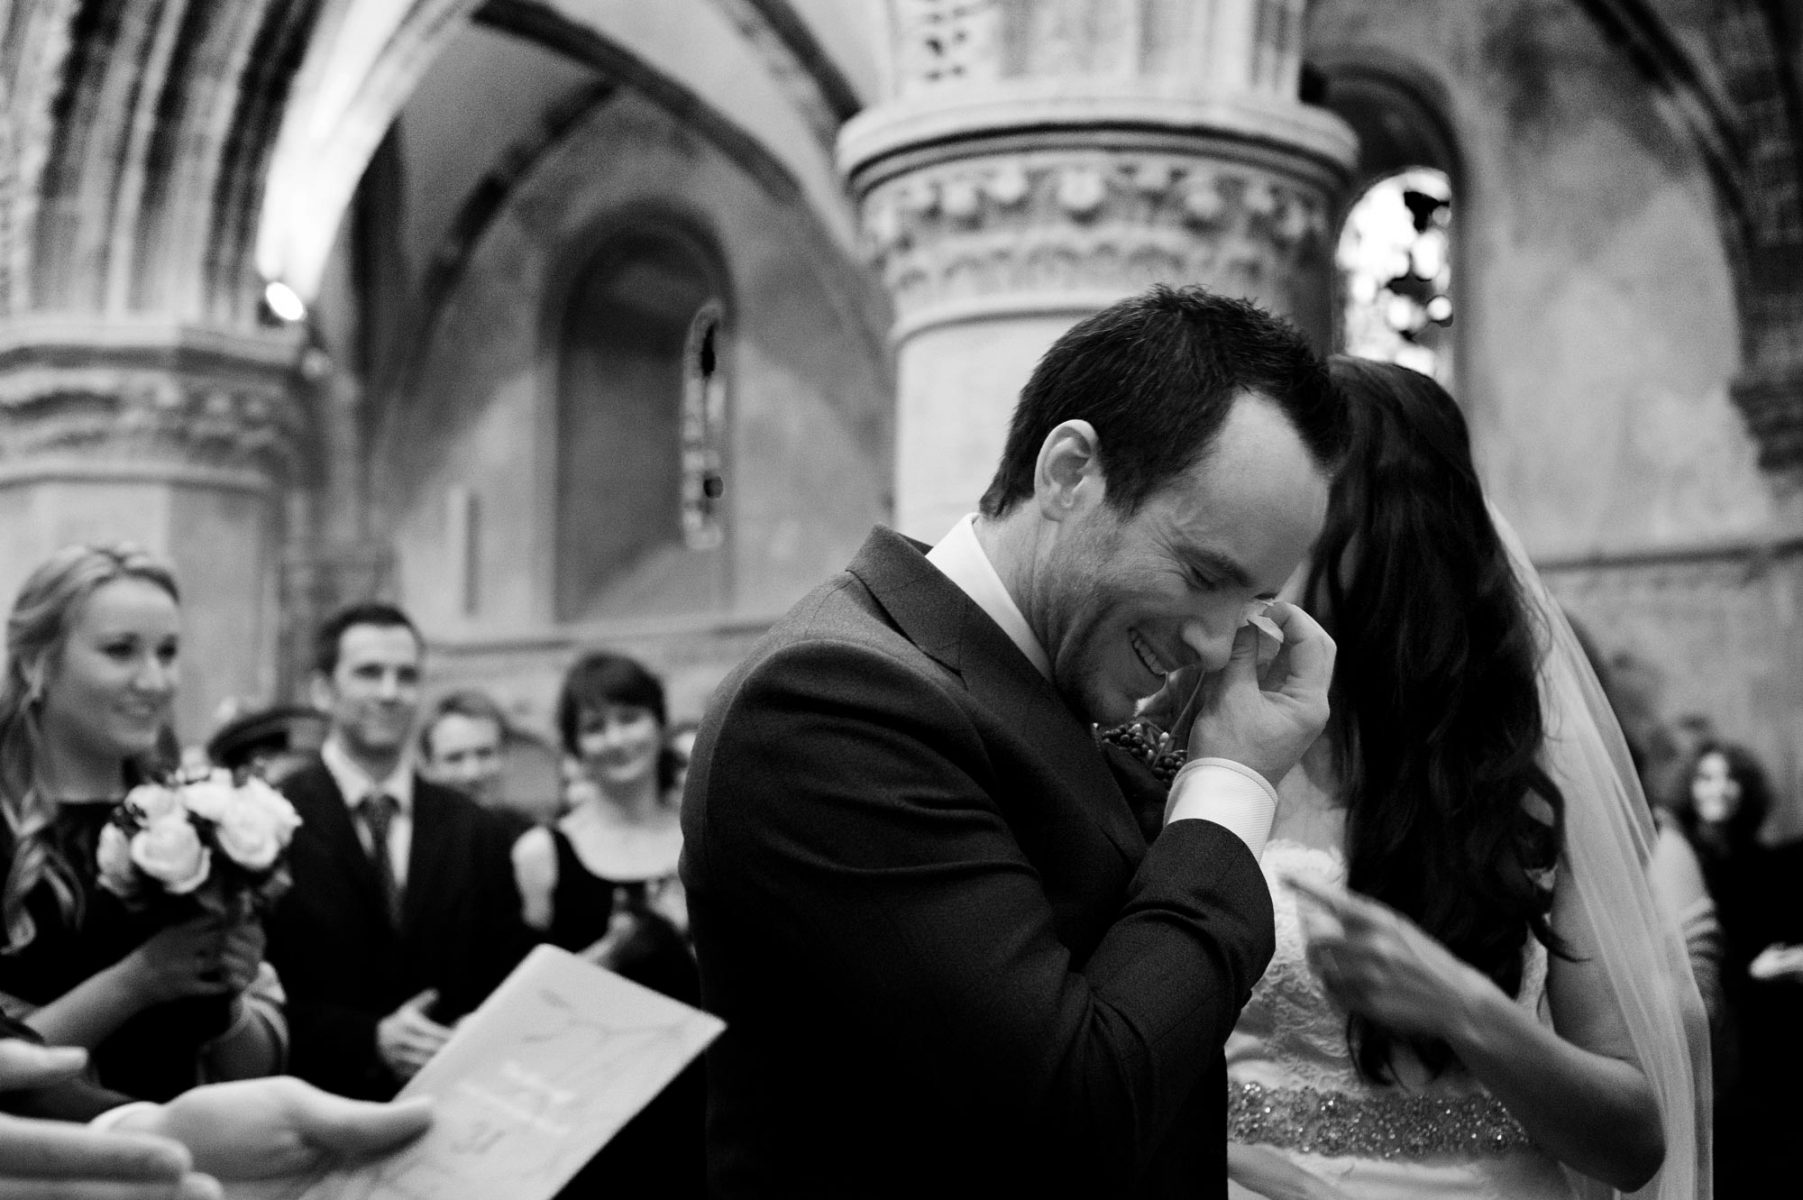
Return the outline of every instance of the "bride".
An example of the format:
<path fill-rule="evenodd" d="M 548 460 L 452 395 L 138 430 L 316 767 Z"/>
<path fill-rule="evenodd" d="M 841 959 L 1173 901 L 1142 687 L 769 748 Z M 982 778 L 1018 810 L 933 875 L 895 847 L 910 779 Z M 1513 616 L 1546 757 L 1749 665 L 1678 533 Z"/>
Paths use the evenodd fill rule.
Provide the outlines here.
<path fill-rule="evenodd" d="M 1306 582 L 1304 605 L 1333 633 L 1338 647 L 1329 730 L 1279 788 L 1283 800 L 1262 864 L 1273 889 L 1278 950 L 1228 1042 L 1230 1195 L 1285 1198 L 1600 1197 L 1641 1188 L 1663 1200 L 1707 1196 L 1707 1050 L 1699 1001 L 1675 933 L 1662 922 L 1642 872 L 1653 829 L 1615 723 L 1573 636 L 1509 533 L 1485 506 L 1459 408 L 1433 380 L 1397 366 L 1337 358 L 1332 370 L 1351 407 L 1354 436 Z"/>

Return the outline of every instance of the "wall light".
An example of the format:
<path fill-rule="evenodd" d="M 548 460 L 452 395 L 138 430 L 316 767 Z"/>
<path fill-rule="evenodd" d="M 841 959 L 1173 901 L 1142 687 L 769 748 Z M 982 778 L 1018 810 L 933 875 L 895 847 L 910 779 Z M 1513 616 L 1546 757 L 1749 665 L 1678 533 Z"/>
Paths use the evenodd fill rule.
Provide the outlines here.
<path fill-rule="evenodd" d="M 279 279 L 268 283 L 264 292 L 264 301 L 271 313 L 284 322 L 295 323 L 306 318 L 306 306 L 294 289 Z"/>

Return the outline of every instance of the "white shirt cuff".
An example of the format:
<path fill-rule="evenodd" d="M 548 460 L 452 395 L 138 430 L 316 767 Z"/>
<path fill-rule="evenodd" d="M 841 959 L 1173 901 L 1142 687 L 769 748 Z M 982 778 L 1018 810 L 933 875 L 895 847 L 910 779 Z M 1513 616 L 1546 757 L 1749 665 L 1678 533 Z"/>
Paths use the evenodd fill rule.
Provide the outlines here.
<path fill-rule="evenodd" d="M 156 1110 L 161 1106 L 151 1101 L 133 1101 L 106 1111 L 92 1118 L 88 1124 L 88 1128 L 101 1132 L 113 1131 L 118 1125 L 129 1117 L 139 1113 Z"/>
<path fill-rule="evenodd" d="M 1206 819 L 1221 825 L 1241 839 L 1256 858 L 1261 855 L 1273 824 L 1278 797 L 1275 788 L 1259 773 L 1237 762 L 1213 757 L 1190 760 L 1173 779 L 1166 806 L 1165 823 L 1185 819 Z"/>

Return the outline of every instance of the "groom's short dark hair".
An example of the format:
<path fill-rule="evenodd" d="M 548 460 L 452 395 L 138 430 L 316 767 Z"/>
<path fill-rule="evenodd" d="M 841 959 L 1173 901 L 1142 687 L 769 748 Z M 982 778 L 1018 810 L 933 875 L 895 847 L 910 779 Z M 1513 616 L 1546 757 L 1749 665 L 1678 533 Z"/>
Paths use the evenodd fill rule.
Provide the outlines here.
<path fill-rule="evenodd" d="M 980 504 L 984 516 L 999 518 L 1032 493 L 1035 465 L 1044 440 L 1059 423 L 1080 418 L 1095 427 L 1108 504 L 1130 516 L 1150 495 L 1195 463 L 1211 447 L 1238 395 L 1254 391 L 1279 405 L 1311 455 L 1325 471 L 1337 464 L 1347 432 L 1343 404 L 1330 385 L 1325 365 L 1294 327 L 1249 302 L 1214 295 L 1198 287 L 1157 287 L 1103 310 L 1073 326 L 1044 353 L 1021 392 L 998 469 Z"/>

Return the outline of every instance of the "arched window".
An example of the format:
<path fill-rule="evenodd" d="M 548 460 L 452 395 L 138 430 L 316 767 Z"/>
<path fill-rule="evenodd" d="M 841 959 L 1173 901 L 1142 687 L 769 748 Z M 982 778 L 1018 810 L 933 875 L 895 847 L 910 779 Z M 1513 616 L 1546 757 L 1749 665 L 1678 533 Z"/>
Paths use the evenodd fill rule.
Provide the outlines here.
<path fill-rule="evenodd" d="M 1400 364 L 1437 378 L 1444 386 L 1453 386 L 1453 343 L 1449 333 L 1455 313 L 1452 297 L 1452 192 L 1446 173 L 1430 168 L 1411 168 L 1377 180 L 1351 205 L 1337 246 L 1336 261 L 1341 287 L 1340 347 L 1346 353 Z"/>
<path fill-rule="evenodd" d="M 1397 362 L 1433 376 L 1458 395 L 1455 377 L 1456 326 L 1467 282 L 1457 278 L 1458 155 L 1450 127 L 1443 117 L 1449 103 L 1435 81 L 1417 76 L 1405 63 L 1354 58 L 1316 63 L 1323 83 L 1324 103 L 1351 126 L 1360 140 L 1352 203 L 1347 211 L 1335 255 L 1340 285 L 1336 348 L 1350 354 Z"/>
<path fill-rule="evenodd" d="M 696 240 L 672 229 L 652 228 L 626 231 L 605 242 L 578 278 L 563 319 L 558 386 L 555 616 L 560 622 L 710 612 L 726 606 L 724 452 L 727 403 L 726 309 L 713 259 Z"/>

